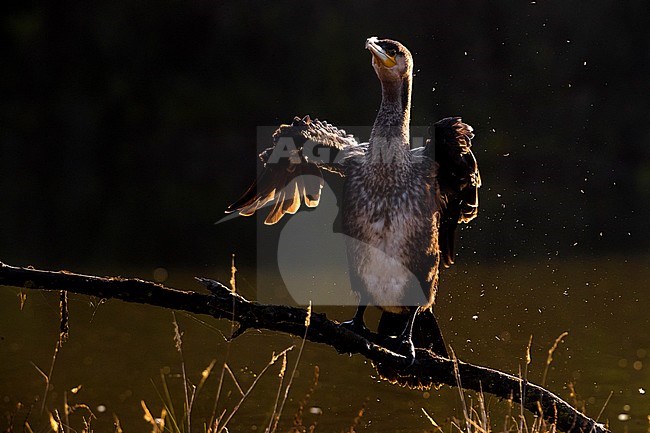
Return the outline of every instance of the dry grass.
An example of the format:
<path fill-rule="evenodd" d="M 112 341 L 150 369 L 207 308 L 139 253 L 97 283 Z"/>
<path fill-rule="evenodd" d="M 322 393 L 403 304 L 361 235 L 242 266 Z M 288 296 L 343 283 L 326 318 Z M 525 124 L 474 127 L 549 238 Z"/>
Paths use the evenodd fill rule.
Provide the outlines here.
<path fill-rule="evenodd" d="M 318 385 L 320 370 L 315 366 L 311 384 L 299 402 L 290 426 L 281 429 L 281 420 L 296 374 L 306 340 L 303 336 L 296 358 L 292 366 L 288 356 L 294 346 L 273 354 L 265 366 L 253 374 L 254 379 L 248 387 L 241 386 L 242 382 L 237 376 L 226 360 L 223 364 L 219 376 L 213 412 L 208 421 L 201 425 L 199 431 L 203 433 L 226 433 L 242 406 L 250 399 L 257 384 L 276 365 L 277 389 L 273 398 L 264 397 L 262 401 L 267 401 L 272 412 L 264 426 L 264 433 L 276 433 L 281 430 L 291 433 L 316 433 L 320 413 L 313 414 L 316 418 L 306 426 L 303 418 L 305 410 Z M 161 389 L 158 393 L 163 404 L 159 416 L 154 416 L 144 401 L 141 402 L 145 421 L 150 425 L 152 433 L 189 433 L 197 427 L 192 425 L 193 405 L 201 391 L 205 389 L 204 384 L 215 371 L 216 360 L 212 361 L 203 371 L 198 385 L 192 385 L 186 374 L 182 352 L 182 341 L 183 333 L 174 317 L 174 341 L 177 350 L 181 356 L 181 375 L 184 385 L 182 398 L 184 402 L 183 413 L 177 413 L 173 403 L 174 397 L 171 392 L 164 374 L 161 374 Z M 366 400 L 360 408 L 343 432 L 355 433 L 365 413 Z M 228 381 L 235 394 L 239 397 L 235 404 L 229 406 L 219 400 L 226 385 L 224 381 Z M 305 336 L 310 324 L 311 316 L 311 306 L 305 320 Z M 254 403 L 259 405 L 260 399 L 258 395 Z M 289 424 L 288 419 L 283 424 Z"/>
<path fill-rule="evenodd" d="M 494 423 L 491 418 L 491 410 L 482 391 L 477 393 L 463 390 L 460 376 L 458 375 L 457 358 L 451 349 L 452 360 L 454 361 L 456 380 L 458 384 L 459 398 L 463 414 L 462 419 L 453 418 L 449 423 L 448 429 L 449 433 L 557 433 L 557 428 L 555 424 L 544 419 L 542 408 L 538 406 L 538 414 L 526 415 L 522 405 L 516 405 L 511 398 L 506 401 L 506 413 L 502 422 Z M 520 391 L 523 396 L 527 382 L 528 369 L 532 361 L 531 355 L 532 335 L 527 346 L 524 358 L 524 368 L 520 367 L 521 387 Z M 568 336 L 568 332 L 564 332 L 557 338 L 549 349 L 542 380 L 542 385 L 546 383 L 549 368 L 553 360 L 554 353 L 564 338 Z M 568 383 L 572 405 L 585 413 L 585 402 L 580 400 L 573 384 Z M 437 432 L 446 432 L 423 407 L 422 411 Z M 596 418 L 598 422 L 609 401 L 609 397 Z M 515 413 L 515 406 L 520 409 Z"/>
<path fill-rule="evenodd" d="M 180 372 L 178 376 L 182 382 L 182 395 L 174 395 L 168 383 L 168 374 L 161 372 L 159 385 L 154 384 L 162 406 L 157 414 L 151 411 L 145 401 L 141 401 L 144 421 L 148 424 L 152 433 L 228 433 L 230 425 L 234 423 L 241 408 L 251 398 L 259 381 L 271 371 L 276 368 L 277 386 L 275 394 L 255 397 L 255 404 L 260 406 L 260 401 L 269 406 L 270 414 L 263 425 L 264 433 L 276 433 L 283 430 L 292 433 L 315 433 L 318 425 L 320 411 L 311 423 L 304 424 L 304 411 L 317 388 L 320 370 L 315 367 L 311 384 L 298 405 L 291 421 L 280 422 L 286 406 L 305 344 L 305 338 L 310 325 L 311 304 L 305 320 L 305 331 L 294 361 L 290 362 L 289 354 L 294 345 L 271 355 L 269 361 L 258 371 L 254 373 L 252 382 L 246 387 L 229 364 L 231 342 L 227 339 L 225 357 L 219 368 L 215 358 L 209 363 L 195 380 L 189 377 L 183 350 L 183 332 L 174 313 L 172 322 L 174 346 L 179 356 Z M 512 400 L 506 401 L 507 413 L 501 422 L 492 423 L 490 406 L 482 392 L 476 393 L 463 391 L 456 358 L 452 349 L 462 419 L 453 419 L 441 427 L 425 408 L 420 408 L 435 431 L 454 433 L 556 433 L 556 426 L 544 420 L 540 411 L 538 416 L 525 416 L 522 405 L 518 405 L 518 411 Z M 56 346 L 47 372 L 33 365 L 46 382 L 38 419 L 43 425 L 36 429 L 31 427 L 29 420 L 34 408 L 19 405 L 11 418 L 9 427 L 5 432 L 14 432 L 14 425 L 24 432 L 93 433 L 92 422 L 97 418 L 86 404 L 69 402 L 69 395 L 76 397 L 81 385 L 63 393 L 63 408 L 46 411 L 46 402 L 57 356 L 64 341 L 61 337 Z M 208 389 L 208 379 L 218 374 L 214 391 L 212 409 L 209 415 L 201 413 L 194 417 L 195 407 L 198 397 Z M 367 399 L 342 432 L 354 433 L 361 428 L 361 422 L 366 412 Z M 542 382 L 545 384 L 554 353 L 558 346 L 569 333 L 565 332 L 558 337 L 548 351 Z M 521 392 L 524 396 L 531 355 L 532 335 L 519 373 L 523 380 Z M 573 385 L 569 384 L 574 406 L 584 411 L 584 403 L 579 400 Z M 231 290 L 236 291 L 236 270 L 234 256 L 231 265 Z M 114 415 L 114 433 L 122 433 L 121 421 Z M 223 402 L 224 389 L 228 389 L 229 402 Z M 16 414 L 22 412 L 23 421 L 15 422 Z M 233 323 L 230 334 L 235 331 Z"/>
<path fill-rule="evenodd" d="M 463 391 L 461 379 L 458 373 L 458 361 L 452 349 L 451 353 L 458 387 L 458 393 L 463 416 L 461 419 L 453 418 L 446 429 L 451 433 L 556 433 L 556 425 L 545 421 L 542 416 L 534 416 L 531 422 L 524 414 L 522 408 L 515 416 L 515 404 L 511 398 L 506 401 L 507 411 L 502 423 L 497 427 L 493 422 L 489 405 L 483 392 Z M 444 433 L 445 429 L 438 424 L 426 409 L 422 407 L 422 411 L 436 431 Z M 526 359 L 526 365 L 530 364 L 530 342 L 529 344 Z M 542 411 L 540 406 L 539 410 L 541 415 Z M 524 373 L 528 372 L 526 367 Z"/>
<path fill-rule="evenodd" d="M 183 352 L 183 331 L 174 316 L 173 323 L 173 339 L 180 358 L 180 379 L 184 385 L 181 393 L 174 395 L 168 383 L 167 375 L 161 372 L 160 384 L 156 386 L 162 406 L 158 412 L 153 412 L 148 404 L 141 400 L 144 421 L 148 424 L 150 433 L 227 433 L 231 424 L 237 421 L 237 414 L 247 401 L 259 406 L 261 401 L 268 403 L 271 413 L 263 427 L 265 433 L 276 433 L 280 431 L 291 433 L 317 433 L 319 416 L 306 426 L 303 415 L 317 387 L 320 373 L 319 368 L 315 367 L 311 384 L 297 405 L 292 417 L 280 422 L 284 411 L 300 359 L 300 354 L 304 345 L 304 338 L 295 360 L 291 361 L 288 355 L 293 350 L 293 346 L 272 355 L 267 363 L 253 375 L 254 379 L 248 386 L 244 386 L 226 360 L 218 370 L 216 360 L 212 360 L 193 381 L 187 374 Z M 540 416 L 526 416 L 512 400 L 505 401 L 507 413 L 501 420 L 494 422 L 492 416 L 495 412 L 483 393 L 466 392 L 462 390 L 461 378 L 457 376 L 462 417 L 440 425 L 425 408 L 421 408 L 436 433 L 556 433 L 556 426 L 546 421 Z M 83 404 L 68 404 L 68 392 L 64 392 L 63 409 L 46 412 L 47 426 L 33 429 L 28 420 L 31 409 L 20 427 L 22 432 L 93 433 L 92 424 L 95 417 L 89 407 Z M 218 380 L 214 410 L 208 418 L 201 413 L 194 419 L 195 402 L 201 393 L 209 389 L 206 385 L 210 377 L 218 375 Z M 276 370 L 277 390 L 270 399 L 268 394 L 262 397 L 254 392 L 259 381 L 274 369 Z M 353 433 L 365 429 L 360 425 L 366 413 L 366 402 L 362 402 L 356 416 L 340 432 Z M 236 401 L 221 402 L 219 396 L 224 388 L 231 388 Z M 585 405 L 579 399 L 572 385 L 569 385 L 574 406 L 579 407 Z M 114 415 L 114 433 L 122 433 L 121 421 Z M 531 361 L 528 349 L 522 374 L 526 374 L 528 365 Z M 78 394 L 80 386 L 70 390 L 71 395 Z M 174 402 L 182 402 L 182 408 L 177 408 Z M 551 348 L 555 349 L 563 334 Z M 552 360 L 552 349 L 548 355 Z M 501 408 L 496 413 L 504 413 Z M 198 419 L 208 419 L 207 423 Z"/>

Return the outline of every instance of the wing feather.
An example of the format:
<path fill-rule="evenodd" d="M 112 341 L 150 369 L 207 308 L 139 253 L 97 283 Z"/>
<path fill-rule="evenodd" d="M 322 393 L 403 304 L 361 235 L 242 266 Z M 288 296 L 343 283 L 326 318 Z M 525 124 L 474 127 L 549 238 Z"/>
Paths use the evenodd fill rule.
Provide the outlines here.
<path fill-rule="evenodd" d="M 479 208 L 478 191 L 481 185 L 481 179 L 476 159 L 471 149 L 474 136 L 473 129 L 470 125 L 463 123 L 461 117 L 448 117 L 435 123 L 430 130 L 430 134 L 436 141 L 429 140 L 424 150 L 429 156 L 434 158 L 438 165 L 437 172 L 437 179 L 443 207 L 439 232 L 439 244 L 443 266 L 448 267 L 455 262 L 455 232 L 459 223 L 468 223 L 477 216 Z"/>
<path fill-rule="evenodd" d="M 226 213 L 237 212 L 243 216 L 250 216 L 263 207 L 273 203 L 271 210 L 265 220 L 265 224 L 275 224 L 286 214 L 295 214 L 303 201 L 307 207 L 313 208 L 319 204 L 322 188 L 324 183 L 321 168 L 331 171 L 340 175 L 344 175 L 346 161 L 361 155 L 365 152 L 365 146 L 358 143 L 352 136 L 330 124 L 306 116 L 302 118 L 296 117 L 291 124 L 280 126 L 273 135 L 273 146 L 264 150 L 259 156 L 265 164 L 258 178 L 241 197 L 227 208 Z M 291 149 L 284 147 L 290 138 Z M 328 155 L 327 161 L 319 155 Z M 326 148 L 328 152 L 319 152 Z"/>

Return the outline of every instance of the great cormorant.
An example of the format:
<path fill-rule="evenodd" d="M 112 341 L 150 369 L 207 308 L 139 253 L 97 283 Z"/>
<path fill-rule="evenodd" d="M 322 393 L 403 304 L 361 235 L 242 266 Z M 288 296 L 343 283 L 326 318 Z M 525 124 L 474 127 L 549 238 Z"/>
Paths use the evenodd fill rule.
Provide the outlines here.
<path fill-rule="evenodd" d="M 317 206 L 323 181 L 320 167 L 345 177 L 342 204 L 343 233 L 348 236 L 347 250 L 352 288 L 359 296 L 359 306 L 353 320 L 341 324 L 360 333 L 366 333 L 363 316 L 367 305 L 375 305 L 384 310 L 378 332 L 398 337 L 392 340 L 396 350 L 414 359 L 414 343 L 446 357 L 447 352 L 432 309 L 437 289 L 439 263 L 446 267 L 454 262 L 454 235 L 457 224 L 470 222 L 478 213 L 478 189 L 481 183 L 476 161 L 471 150 L 472 128 L 457 117 L 446 118 L 432 125 L 425 146 L 411 149 L 409 128 L 413 63 L 411 53 L 400 42 L 372 37 L 367 39 L 365 47 L 372 53 L 372 65 L 381 83 L 382 101 L 368 143 L 359 143 L 350 135 L 326 122 L 296 117 L 291 125 L 281 125 L 273 135 L 274 146 L 259 154 L 265 165 L 258 179 L 240 199 L 229 207 L 227 212 L 237 211 L 242 215 L 249 215 L 275 200 L 264 223 L 275 224 L 285 213 L 294 214 L 303 200 L 308 207 Z M 286 145 L 286 138 L 292 138 L 292 147 Z M 317 158 L 321 154 L 329 155 L 329 159 Z"/>

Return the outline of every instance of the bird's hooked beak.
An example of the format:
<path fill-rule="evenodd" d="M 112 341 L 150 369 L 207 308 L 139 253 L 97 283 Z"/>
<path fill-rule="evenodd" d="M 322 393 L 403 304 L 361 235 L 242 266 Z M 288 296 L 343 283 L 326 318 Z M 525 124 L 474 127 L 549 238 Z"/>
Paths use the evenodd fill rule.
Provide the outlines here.
<path fill-rule="evenodd" d="M 367 49 L 372 53 L 374 61 L 377 65 L 382 64 L 387 68 L 391 68 L 397 64 L 394 56 L 389 56 L 384 50 L 378 43 L 378 37 L 371 37 L 366 40 L 365 47 Z"/>

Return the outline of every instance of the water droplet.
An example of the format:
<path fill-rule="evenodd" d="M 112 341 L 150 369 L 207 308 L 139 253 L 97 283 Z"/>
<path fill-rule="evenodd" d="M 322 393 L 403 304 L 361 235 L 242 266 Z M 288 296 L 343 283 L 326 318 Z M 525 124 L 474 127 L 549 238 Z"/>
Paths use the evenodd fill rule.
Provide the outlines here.
<path fill-rule="evenodd" d="M 315 406 L 309 408 L 309 413 L 312 414 L 316 415 L 320 415 L 324 412 L 323 411 L 320 407 L 315 407 Z"/>

